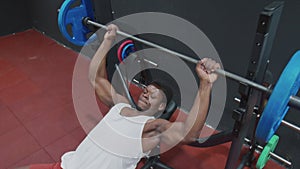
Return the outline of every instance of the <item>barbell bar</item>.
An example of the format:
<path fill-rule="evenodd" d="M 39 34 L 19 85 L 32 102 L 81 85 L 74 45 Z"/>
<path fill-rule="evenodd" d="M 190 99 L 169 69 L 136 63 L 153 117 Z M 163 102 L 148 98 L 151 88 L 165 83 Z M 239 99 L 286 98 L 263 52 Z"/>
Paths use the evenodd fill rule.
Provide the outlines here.
<path fill-rule="evenodd" d="M 300 133 L 300 127 L 297 126 L 284 120 L 282 120 L 282 125 L 283 125 L 298 132 Z"/>
<path fill-rule="evenodd" d="M 166 48 L 149 41 L 139 38 L 124 32 L 117 30 L 117 34 L 127 38 L 129 38 L 142 43 L 170 54 L 173 55 L 177 56 L 180 58 L 189 62 L 197 64 L 198 60 L 180 53 Z M 245 78 L 232 73 L 221 69 L 218 69 L 213 72 L 239 82 L 243 84 L 247 85 L 264 92 L 271 94 L 272 90 L 264 86 L 254 82 Z M 107 26 L 93 21 L 87 17 L 83 18 L 83 23 L 89 25 L 93 25 L 93 26 L 107 30 Z M 291 96 L 288 105 L 292 107 L 294 107 L 300 109 L 300 98 L 296 96 Z"/>

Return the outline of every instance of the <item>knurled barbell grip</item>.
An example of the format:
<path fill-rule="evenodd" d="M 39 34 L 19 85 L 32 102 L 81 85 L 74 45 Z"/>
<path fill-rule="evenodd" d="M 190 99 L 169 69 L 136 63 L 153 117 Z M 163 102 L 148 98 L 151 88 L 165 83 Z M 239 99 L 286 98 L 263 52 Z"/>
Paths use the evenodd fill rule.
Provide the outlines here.
<path fill-rule="evenodd" d="M 147 45 L 158 49 L 160 50 L 179 57 L 189 62 L 197 64 L 199 60 L 193 58 L 177 52 L 166 48 L 156 44 L 134 36 L 124 32 L 118 30 L 116 34 L 129 38 Z M 227 77 L 231 79 L 252 87 L 261 91 L 268 92 L 266 93 L 271 93 L 270 89 L 264 86 L 249 80 L 245 78 L 222 69 L 218 69 L 214 71 L 214 72 L 220 75 Z M 93 26 L 107 30 L 107 26 L 93 21 L 90 18 L 87 17 L 83 18 L 83 23 L 86 25 L 93 25 Z M 300 98 L 292 95 L 289 101 L 289 106 L 294 107 L 300 109 Z"/>

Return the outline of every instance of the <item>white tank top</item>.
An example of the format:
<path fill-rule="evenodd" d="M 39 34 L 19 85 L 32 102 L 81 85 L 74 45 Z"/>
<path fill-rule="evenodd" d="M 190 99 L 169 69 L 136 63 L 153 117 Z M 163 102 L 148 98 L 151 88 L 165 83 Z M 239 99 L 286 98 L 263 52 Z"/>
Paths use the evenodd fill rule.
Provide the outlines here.
<path fill-rule="evenodd" d="M 145 123 L 149 120 L 155 118 L 151 116 L 142 116 L 127 117 L 120 114 L 122 108 L 127 107 L 132 107 L 128 104 L 120 103 L 112 107 L 108 113 L 104 117 L 87 136 L 77 148 L 76 151 L 66 153 L 62 156 L 62 160 L 61 167 L 64 169 L 135 169 L 137 164 L 141 158 L 147 155 L 147 153 L 143 153 L 142 144 L 142 134 Z"/>

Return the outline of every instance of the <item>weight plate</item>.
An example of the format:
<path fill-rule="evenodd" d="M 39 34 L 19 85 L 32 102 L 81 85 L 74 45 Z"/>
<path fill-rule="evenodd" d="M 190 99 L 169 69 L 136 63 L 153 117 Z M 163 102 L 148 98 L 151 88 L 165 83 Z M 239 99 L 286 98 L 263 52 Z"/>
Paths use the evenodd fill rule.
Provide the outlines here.
<path fill-rule="evenodd" d="M 90 0 L 81 0 L 79 6 L 77 6 L 73 8 L 74 3 L 79 1 L 75 0 L 65 0 L 59 10 L 58 19 L 58 26 L 60 31 L 65 38 L 72 43 L 79 46 L 83 46 L 86 43 L 87 39 L 87 34 L 91 32 L 83 23 L 82 20 L 83 18 L 88 17 L 93 20 L 94 19 L 92 5 Z M 71 33 L 67 32 L 71 30 Z M 70 28 L 67 27 L 70 25 Z"/>
<path fill-rule="evenodd" d="M 122 53 L 122 61 L 126 59 L 127 56 L 129 56 L 129 54 L 135 51 L 134 45 L 132 44 L 128 44 L 123 48 Z"/>
<path fill-rule="evenodd" d="M 279 137 L 277 135 L 273 135 L 267 144 L 264 148 L 259 157 L 256 164 L 256 168 L 258 169 L 262 169 L 266 164 L 270 158 L 270 153 L 274 151 L 276 147 L 279 140 Z"/>
<path fill-rule="evenodd" d="M 281 123 L 286 114 L 289 109 L 288 103 L 291 95 L 296 95 L 299 89 L 300 83 L 300 51 L 298 51 L 292 57 L 283 71 L 279 79 L 274 88 L 266 106 L 260 118 L 256 131 L 256 136 L 259 141 L 264 143 L 269 141 L 276 131 Z"/>
<path fill-rule="evenodd" d="M 119 62 L 122 62 L 122 52 L 124 47 L 128 44 L 133 44 L 133 41 L 131 40 L 127 40 L 122 43 L 121 44 L 118 49 L 117 51 L 117 55 Z"/>

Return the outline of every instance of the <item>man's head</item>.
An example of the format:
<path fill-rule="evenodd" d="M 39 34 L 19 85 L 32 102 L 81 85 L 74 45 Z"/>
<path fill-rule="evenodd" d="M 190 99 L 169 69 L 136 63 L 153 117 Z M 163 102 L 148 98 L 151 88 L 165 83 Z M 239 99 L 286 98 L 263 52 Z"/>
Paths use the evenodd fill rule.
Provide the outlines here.
<path fill-rule="evenodd" d="M 139 97 L 137 104 L 143 111 L 145 111 L 149 112 L 149 115 L 154 115 L 162 113 L 165 109 L 169 102 L 172 98 L 172 92 L 170 88 L 157 81 L 153 81 L 144 88 L 143 91 Z"/>

